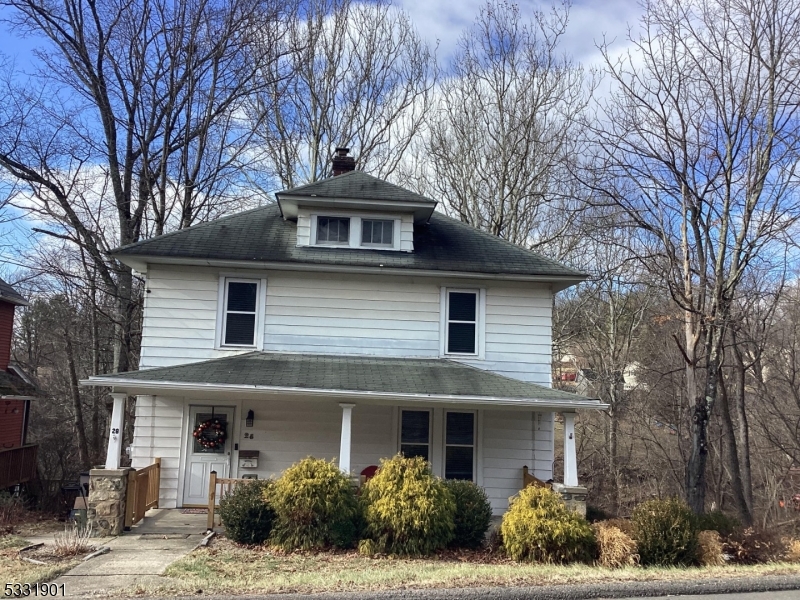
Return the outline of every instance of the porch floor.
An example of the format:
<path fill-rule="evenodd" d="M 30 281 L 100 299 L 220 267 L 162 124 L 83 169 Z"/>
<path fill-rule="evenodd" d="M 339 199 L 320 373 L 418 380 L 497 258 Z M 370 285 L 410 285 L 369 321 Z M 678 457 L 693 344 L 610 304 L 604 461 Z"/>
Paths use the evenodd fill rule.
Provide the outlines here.
<path fill-rule="evenodd" d="M 145 513 L 145 517 L 137 524 L 131 527 L 130 531 L 124 535 L 164 536 L 171 535 L 189 535 L 206 534 L 207 514 L 184 514 L 181 509 L 152 509 Z"/>

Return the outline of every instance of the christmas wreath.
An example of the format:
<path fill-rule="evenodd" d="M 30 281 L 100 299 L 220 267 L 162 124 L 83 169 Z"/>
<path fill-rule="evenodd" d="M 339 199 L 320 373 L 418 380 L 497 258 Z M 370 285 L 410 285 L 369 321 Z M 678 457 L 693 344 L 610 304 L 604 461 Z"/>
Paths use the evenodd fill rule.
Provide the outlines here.
<path fill-rule="evenodd" d="M 199 424 L 193 432 L 193 436 L 202 447 L 213 450 L 224 447 L 227 436 L 225 426 L 219 419 L 212 418 Z"/>

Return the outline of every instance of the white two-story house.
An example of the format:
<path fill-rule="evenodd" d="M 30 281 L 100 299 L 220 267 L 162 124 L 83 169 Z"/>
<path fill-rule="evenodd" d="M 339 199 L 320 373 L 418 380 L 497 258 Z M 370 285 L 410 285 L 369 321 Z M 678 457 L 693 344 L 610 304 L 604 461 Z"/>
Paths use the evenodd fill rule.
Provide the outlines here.
<path fill-rule="evenodd" d="M 306 455 L 337 460 L 341 469 L 354 475 L 399 452 L 426 457 L 440 477 L 471 479 L 486 489 L 496 515 L 506 510 L 509 497 L 521 489 L 523 465 L 542 481 L 553 478 L 555 412 L 565 414 L 565 484 L 578 485 L 573 427 L 574 410 L 604 408 L 598 401 L 551 389 L 551 326 L 553 294 L 584 279 L 584 274 L 435 212 L 435 201 L 350 168 L 353 160 L 341 153 L 334 165 L 343 174 L 277 194 L 276 203 L 117 249 L 113 256 L 146 276 L 140 371 L 95 377 L 86 383 L 113 387 L 115 402 L 129 394 L 137 397 L 132 459 L 135 468 L 162 458 L 161 507 L 205 505 L 210 471 L 222 477 L 273 477 Z M 110 444 L 109 466 L 117 467 L 118 445 Z"/>

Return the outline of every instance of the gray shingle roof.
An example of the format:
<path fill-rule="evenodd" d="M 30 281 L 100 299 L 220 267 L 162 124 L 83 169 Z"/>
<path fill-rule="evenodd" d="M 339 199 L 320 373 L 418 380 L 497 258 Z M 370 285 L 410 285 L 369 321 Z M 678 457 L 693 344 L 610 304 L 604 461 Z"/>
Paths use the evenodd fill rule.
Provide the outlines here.
<path fill-rule="evenodd" d="M 280 192 L 275 195 L 279 198 L 286 196 L 344 198 L 349 199 L 391 201 L 416 202 L 430 204 L 436 201 L 406 189 L 370 175 L 358 170 Z"/>
<path fill-rule="evenodd" d="M 0 301 L 6 301 L 13 304 L 26 306 L 28 303 L 12 286 L 0 278 Z"/>
<path fill-rule="evenodd" d="M 329 265 L 458 272 L 504 275 L 540 276 L 578 280 L 585 278 L 583 273 L 531 251 L 519 247 L 439 213 L 433 213 L 429 223 L 415 225 L 413 253 L 383 250 L 358 250 L 326 247 L 296 247 L 296 224 L 281 217 L 278 206 L 273 204 L 226 217 L 117 249 L 111 253 L 123 260 L 127 257 L 180 258 L 184 259 Z"/>
<path fill-rule="evenodd" d="M 505 377 L 491 372 L 444 359 L 425 359 L 252 352 L 244 354 L 183 365 L 93 377 L 89 382 L 95 385 L 109 385 L 112 379 L 117 386 L 120 381 L 144 387 L 146 382 L 165 383 L 186 383 L 276 388 L 298 388 L 310 390 L 336 390 L 348 392 L 434 396 L 453 396 L 497 398 L 561 403 L 590 402 L 588 398 L 538 385 Z"/>

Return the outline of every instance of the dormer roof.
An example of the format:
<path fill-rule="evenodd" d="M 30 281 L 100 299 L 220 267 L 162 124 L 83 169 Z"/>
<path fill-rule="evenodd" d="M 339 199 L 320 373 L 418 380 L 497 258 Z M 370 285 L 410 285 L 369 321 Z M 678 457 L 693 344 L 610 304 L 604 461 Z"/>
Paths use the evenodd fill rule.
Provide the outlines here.
<path fill-rule="evenodd" d="M 28 302 L 9 284 L 0 278 L 0 301 L 7 302 L 16 305 L 27 306 Z"/>
<path fill-rule="evenodd" d="M 290 220 L 296 220 L 298 206 L 317 207 L 322 206 L 346 209 L 361 209 L 412 212 L 416 222 L 428 222 L 436 206 L 436 201 L 358 170 L 356 170 L 312 183 L 275 193 L 283 218 Z"/>

